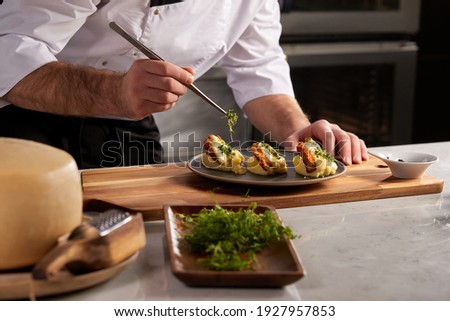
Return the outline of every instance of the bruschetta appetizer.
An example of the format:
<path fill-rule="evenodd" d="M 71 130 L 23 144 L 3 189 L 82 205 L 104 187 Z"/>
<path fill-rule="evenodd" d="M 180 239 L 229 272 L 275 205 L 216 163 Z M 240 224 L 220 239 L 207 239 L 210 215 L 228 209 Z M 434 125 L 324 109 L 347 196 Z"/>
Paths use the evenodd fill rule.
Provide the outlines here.
<path fill-rule="evenodd" d="M 258 175 L 265 175 L 263 176 L 281 174 L 287 173 L 287 169 L 286 162 L 285 158 L 277 151 L 273 147 L 266 143 L 262 142 L 256 142 L 251 147 L 251 151 L 254 155 L 247 160 L 247 167 L 248 171 Z"/>
<path fill-rule="evenodd" d="M 298 154 L 293 157 L 293 162 L 296 173 L 305 177 L 314 177 L 312 178 L 324 177 L 335 174 L 337 169 L 337 164 L 335 161 L 333 156 L 328 153 L 315 141 L 311 138 L 306 138 L 305 141 L 298 142 L 297 149 Z"/>
<path fill-rule="evenodd" d="M 211 134 L 205 139 L 203 147 L 204 151 L 202 155 L 202 164 L 208 168 L 217 170 L 234 172 L 235 174 L 240 175 L 247 173 L 244 164 L 245 159 L 239 150 L 233 148 L 228 144 L 218 135 L 213 135 Z"/>

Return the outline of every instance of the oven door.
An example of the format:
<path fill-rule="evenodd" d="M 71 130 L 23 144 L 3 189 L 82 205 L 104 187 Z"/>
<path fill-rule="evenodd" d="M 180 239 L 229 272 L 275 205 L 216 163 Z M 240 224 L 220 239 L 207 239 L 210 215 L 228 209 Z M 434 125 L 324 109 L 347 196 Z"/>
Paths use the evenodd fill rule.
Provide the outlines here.
<path fill-rule="evenodd" d="M 353 132 L 365 140 L 368 146 L 375 146 L 411 143 L 412 134 L 417 47 L 414 42 L 362 42 L 358 43 L 287 44 L 283 45 L 291 70 L 291 74 L 296 95 L 306 113 L 314 120 L 323 118 L 340 125 L 343 129 Z"/>
<path fill-rule="evenodd" d="M 414 34 L 419 30 L 420 12 L 420 0 L 280 0 L 280 5 L 283 12 L 281 19 L 284 36 L 303 35 L 334 34 L 382 34 L 387 33 Z"/>

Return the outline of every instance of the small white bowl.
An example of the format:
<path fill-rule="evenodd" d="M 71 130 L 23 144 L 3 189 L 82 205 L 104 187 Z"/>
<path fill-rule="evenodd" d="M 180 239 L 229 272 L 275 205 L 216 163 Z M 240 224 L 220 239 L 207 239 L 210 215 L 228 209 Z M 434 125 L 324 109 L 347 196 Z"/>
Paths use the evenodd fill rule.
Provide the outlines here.
<path fill-rule="evenodd" d="M 376 157 L 385 162 L 390 169 L 394 177 L 405 179 L 412 179 L 421 177 L 425 172 L 429 166 L 439 160 L 436 155 L 426 153 L 410 151 L 401 151 L 397 152 L 385 151 L 369 151 L 369 155 L 370 154 Z"/>

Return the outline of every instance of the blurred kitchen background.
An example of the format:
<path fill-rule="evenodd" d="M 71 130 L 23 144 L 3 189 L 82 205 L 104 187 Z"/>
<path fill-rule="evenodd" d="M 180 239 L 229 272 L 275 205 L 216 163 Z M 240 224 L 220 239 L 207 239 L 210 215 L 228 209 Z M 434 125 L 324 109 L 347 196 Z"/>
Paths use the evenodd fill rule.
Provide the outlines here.
<path fill-rule="evenodd" d="M 450 17 L 450 1 L 431 0 L 279 0 L 282 13 L 283 32 L 281 42 L 289 62 L 296 95 L 303 108 L 313 120 L 324 118 L 339 124 L 342 128 L 355 133 L 365 140 L 369 147 L 450 140 L 450 123 L 440 114 L 450 107 L 450 48 L 446 26 Z M 193 94 L 188 92 L 173 110 L 156 115 L 168 161 L 184 161 L 201 152 L 202 140 L 213 132 L 229 140 L 226 122 L 219 113 Z M 221 70 L 214 69 L 196 81 L 196 85 L 224 108 L 238 109 Z M 239 112 L 239 121 L 232 138 L 239 142 L 262 138 Z"/>

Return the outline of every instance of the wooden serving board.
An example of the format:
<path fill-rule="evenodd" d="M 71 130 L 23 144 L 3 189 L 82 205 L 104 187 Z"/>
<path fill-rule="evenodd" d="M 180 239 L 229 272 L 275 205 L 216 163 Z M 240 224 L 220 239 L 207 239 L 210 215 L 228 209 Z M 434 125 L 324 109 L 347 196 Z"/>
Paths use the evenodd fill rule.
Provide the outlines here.
<path fill-rule="evenodd" d="M 281 187 L 252 186 L 221 182 L 202 177 L 192 172 L 184 163 L 86 170 L 81 173 L 83 188 L 85 209 L 104 209 L 111 205 L 141 212 L 145 221 L 163 219 L 163 205 L 206 204 L 248 204 L 255 201 L 258 205 L 269 205 L 278 208 L 283 208 L 347 202 L 426 194 L 440 193 L 443 189 L 443 180 L 426 174 L 420 179 L 405 180 L 392 177 L 390 170 L 384 166 L 384 162 L 372 157 L 367 161 L 361 164 L 348 166 L 346 173 L 339 177 L 316 184 Z"/>
<path fill-rule="evenodd" d="M 66 270 L 60 272 L 54 280 L 33 280 L 30 271 L 18 271 L 0 272 L 0 300 L 9 300 L 28 299 L 33 300 L 37 298 L 61 294 L 75 291 L 87 288 L 104 282 L 112 278 L 130 266 L 137 258 L 140 252 L 136 252 L 132 256 L 117 264 L 101 270 L 83 274 L 73 275 Z"/>

